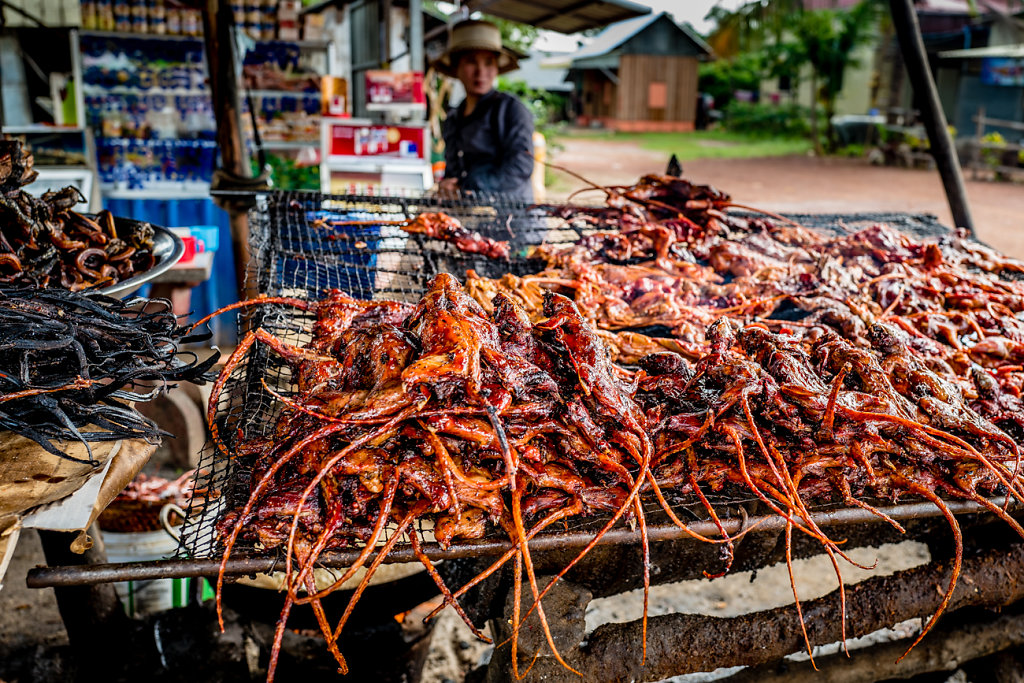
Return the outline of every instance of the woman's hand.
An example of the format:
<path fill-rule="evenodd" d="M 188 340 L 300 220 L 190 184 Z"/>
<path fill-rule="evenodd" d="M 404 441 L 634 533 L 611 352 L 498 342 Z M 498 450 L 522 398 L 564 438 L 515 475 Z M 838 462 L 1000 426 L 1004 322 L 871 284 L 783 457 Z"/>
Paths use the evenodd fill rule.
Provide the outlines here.
<path fill-rule="evenodd" d="M 443 178 L 438 184 L 437 195 L 444 199 L 457 199 L 459 196 L 458 178 Z"/>

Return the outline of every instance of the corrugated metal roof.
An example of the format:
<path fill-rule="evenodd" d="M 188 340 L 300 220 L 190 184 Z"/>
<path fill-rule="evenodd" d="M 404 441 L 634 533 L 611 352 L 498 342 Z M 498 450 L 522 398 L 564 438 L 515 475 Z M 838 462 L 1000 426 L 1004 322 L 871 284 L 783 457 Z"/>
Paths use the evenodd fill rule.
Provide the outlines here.
<path fill-rule="evenodd" d="M 466 5 L 471 11 L 479 11 L 495 16 L 558 32 L 569 34 L 604 26 L 651 13 L 651 8 L 624 0 L 467 0 Z"/>
<path fill-rule="evenodd" d="M 619 22 L 609 26 L 596 36 L 593 41 L 576 52 L 569 55 L 570 60 L 583 59 L 602 55 L 615 49 L 654 22 L 660 18 L 663 14 L 639 17 L 629 20 Z"/>
<path fill-rule="evenodd" d="M 566 68 L 551 68 L 541 65 L 544 59 L 560 55 L 556 53 L 548 53 L 537 51 L 531 53 L 527 59 L 520 60 L 518 69 L 505 75 L 512 81 L 523 80 L 530 88 L 559 92 L 570 91 L 574 86 L 570 83 L 565 82 L 568 72 Z"/>
<path fill-rule="evenodd" d="M 968 0 L 924 0 L 914 5 L 918 11 L 950 12 L 956 13 L 974 14 L 975 12 Z M 1011 3 L 1006 0 L 976 0 L 976 13 L 983 15 L 990 12 L 994 12 L 1003 14 L 1020 11 L 1019 3 Z"/>
<path fill-rule="evenodd" d="M 1013 58 L 1024 58 L 1024 44 L 1014 44 L 998 45 L 979 48 L 963 49 L 940 52 L 937 54 L 941 58 L 981 58 L 990 57 Z"/>
<path fill-rule="evenodd" d="M 673 21 L 666 11 L 656 15 L 639 17 L 610 25 L 594 38 L 592 42 L 575 52 L 551 57 L 544 59 L 541 63 L 544 68 L 568 68 L 576 61 L 602 56 L 614 50 L 664 16 Z M 710 56 L 714 52 L 701 37 L 687 24 L 680 25 L 673 23 Z"/>

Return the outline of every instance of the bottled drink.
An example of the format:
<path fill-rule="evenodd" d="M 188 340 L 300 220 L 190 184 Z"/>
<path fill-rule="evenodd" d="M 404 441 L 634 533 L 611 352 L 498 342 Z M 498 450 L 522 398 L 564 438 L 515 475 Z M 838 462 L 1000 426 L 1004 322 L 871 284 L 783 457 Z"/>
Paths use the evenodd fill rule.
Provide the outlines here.
<path fill-rule="evenodd" d="M 148 33 L 148 10 L 144 0 L 131 0 L 130 6 L 131 24 L 131 31 L 137 33 Z"/>
<path fill-rule="evenodd" d="M 149 23 L 150 31 L 155 34 L 162 35 L 167 33 L 166 16 L 166 8 L 161 0 L 156 0 L 149 8 Z"/>
<path fill-rule="evenodd" d="M 112 0 L 96 0 L 95 4 L 96 10 L 96 29 L 106 31 L 113 31 L 116 25 L 114 16 Z"/>
<path fill-rule="evenodd" d="M 166 32 L 170 35 L 179 35 L 181 32 L 181 17 L 180 10 L 175 7 L 167 7 L 166 12 Z"/>
<path fill-rule="evenodd" d="M 98 28 L 97 3 L 93 0 L 82 0 L 80 4 L 82 27 L 87 30 L 94 30 Z"/>
<path fill-rule="evenodd" d="M 129 32 L 131 29 L 131 9 L 127 0 L 115 0 L 113 7 L 114 25 L 114 30 L 121 32 Z"/>
<path fill-rule="evenodd" d="M 201 15 L 199 10 L 185 9 L 182 12 L 182 22 L 181 33 L 190 36 L 197 36 L 201 35 Z"/>

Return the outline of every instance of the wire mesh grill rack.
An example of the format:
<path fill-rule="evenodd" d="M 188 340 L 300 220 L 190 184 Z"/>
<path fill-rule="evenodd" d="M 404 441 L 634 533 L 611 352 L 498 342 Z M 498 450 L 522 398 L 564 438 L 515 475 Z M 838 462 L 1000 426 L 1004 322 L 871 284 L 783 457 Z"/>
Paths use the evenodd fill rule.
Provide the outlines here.
<path fill-rule="evenodd" d="M 574 242 L 584 233 L 551 216 L 549 208 L 510 203 L 473 204 L 429 199 L 330 195 L 306 192 L 260 194 L 250 216 L 251 261 L 248 268 L 262 295 L 319 299 L 330 289 L 339 289 L 358 299 L 419 300 L 432 276 L 447 271 L 461 278 L 471 269 L 485 277 L 535 272 L 540 268 L 525 257 L 528 246 Z M 247 439 L 271 434 L 282 405 L 267 393 L 262 383 L 285 394 L 291 390 L 290 368 L 262 345 L 254 345 L 247 361 L 234 372 L 221 395 L 217 423 L 227 449 L 225 453 L 208 443 L 200 459 L 198 481 L 182 534 L 178 557 L 217 558 L 223 553 L 214 526 L 222 514 L 246 503 L 251 472 L 244 461 L 230 457 L 242 433 Z M 443 241 L 406 233 L 396 224 L 428 211 L 443 211 L 485 237 L 510 241 L 511 255 L 507 262 L 461 252 Z M 883 222 L 916 237 L 936 236 L 948 231 L 934 216 L 924 214 L 866 213 L 862 214 L 793 215 L 789 217 L 807 227 L 835 234 Z M 293 307 L 275 304 L 256 307 L 246 314 L 250 329 L 262 328 L 283 341 L 299 345 L 307 343 L 313 316 Z M 726 517 L 738 512 L 745 500 L 733 498 L 716 500 Z M 706 514 L 680 500 L 679 508 L 688 519 L 706 521 Z M 584 531 L 601 520 L 576 522 L 567 532 Z M 331 227 L 331 220 L 349 223 L 344 227 Z M 658 512 L 656 504 L 647 505 L 656 520 Z M 239 545 L 239 551 L 252 553 L 256 549 Z"/>

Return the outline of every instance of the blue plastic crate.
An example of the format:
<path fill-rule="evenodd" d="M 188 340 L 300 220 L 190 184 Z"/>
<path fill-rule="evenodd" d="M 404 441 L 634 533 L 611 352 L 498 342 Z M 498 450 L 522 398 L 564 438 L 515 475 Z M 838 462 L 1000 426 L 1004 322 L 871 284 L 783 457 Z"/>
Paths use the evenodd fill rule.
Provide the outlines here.
<path fill-rule="evenodd" d="M 381 236 L 381 225 L 336 226 L 322 225 L 330 221 L 388 221 L 393 217 L 363 211 L 347 212 L 316 210 L 306 212 L 306 220 L 294 226 L 286 226 L 281 233 L 281 259 L 277 266 L 277 282 L 290 286 L 303 287 L 304 283 L 316 283 L 327 288 L 340 289 L 358 298 L 372 298 L 376 276 L 377 251 Z M 305 258 L 291 258 L 292 254 L 304 255 L 312 253 L 328 257 L 311 261 Z M 311 296 L 322 296 L 323 292 L 309 291 Z M 357 244 L 362 244 L 362 249 L 352 249 Z"/>

